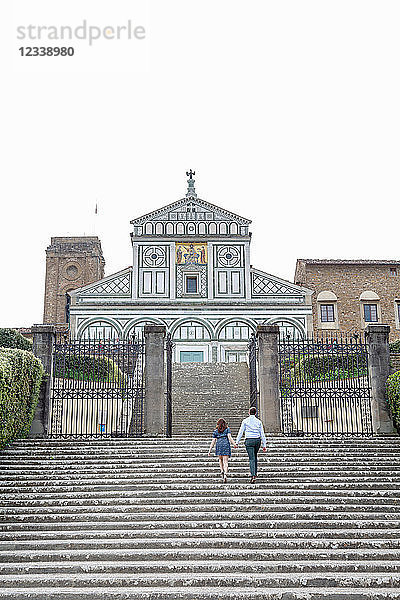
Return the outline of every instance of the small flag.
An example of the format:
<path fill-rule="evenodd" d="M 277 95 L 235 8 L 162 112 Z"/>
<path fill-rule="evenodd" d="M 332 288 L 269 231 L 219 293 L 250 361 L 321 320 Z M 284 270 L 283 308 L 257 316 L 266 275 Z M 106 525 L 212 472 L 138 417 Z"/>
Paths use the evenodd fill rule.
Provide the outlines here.
<path fill-rule="evenodd" d="M 97 216 L 98 212 L 98 205 L 96 201 L 95 209 L 95 213 Z"/>

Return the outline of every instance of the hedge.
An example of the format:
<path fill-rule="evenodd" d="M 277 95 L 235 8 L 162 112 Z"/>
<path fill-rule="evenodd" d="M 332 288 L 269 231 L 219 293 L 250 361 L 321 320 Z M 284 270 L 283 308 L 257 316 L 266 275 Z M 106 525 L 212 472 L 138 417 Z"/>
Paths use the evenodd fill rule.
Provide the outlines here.
<path fill-rule="evenodd" d="M 113 360 L 103 356 L 83 356 L 68 355 L 57 353 L 55 359 L 55 377 L 60 378 L 71 379 L 83 381 L 95 381 L 119 383 L 126 380 L 126 376 L 118 367 Z"/>
<path fill-rule="evenodd" d="M 13 329 L 5 328 L 0 328 L 0 347 L 7 348 L 15 348 L 30 351 L 32 350 L 32 341 L 28 339 L 23 336 L 17 331 Z"/>
<path fill-rule="evenodd" d="M 396 427 L 400 432 L 400 371 L 397 371 L 388 378 L 387 383 L 387 397 L 391 410 L 392 416 Z"/>
<path fill-rule="evenodd" d="M 366 356 L 363 352 L 362 354 L 344 354 L 343 356 L 339 354 L 325 355 L 318 354 L 304 357 L 298 361 L 293 370 L 295 375 L 303 377 L 307 380 L 317 381 L 322 380 L 327 380 L 346 379 L 364 376 L 367 374 L 367 363 Z"/>
<path fill-rule="evenodd" d="M 25 350 L 0 348 L 0 449 L 18 437 L 24 437 L 28 435 L 35 412 L 39 396 L 40 387 L 44 371 L 42 364 L 32 353 Z"/>
<path fill-rule="evenodd" d="M 390 352 L 396 352 L 394 353 L 400 352 L 400 340 L 397 340 L 389 344 L 390 350 Z"/>

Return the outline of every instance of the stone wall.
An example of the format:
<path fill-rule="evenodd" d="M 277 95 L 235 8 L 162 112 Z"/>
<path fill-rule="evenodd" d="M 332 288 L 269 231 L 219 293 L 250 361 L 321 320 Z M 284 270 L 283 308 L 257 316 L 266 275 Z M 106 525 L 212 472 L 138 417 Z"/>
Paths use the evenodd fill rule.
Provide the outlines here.
<path fill-rule="evenodd" d="M 225 419 L 232 431 L 232 435 L 236 436 L 242 420 L 248 415 L 249 403 L 249 376 L 247 363 L 203 363 L 183 364 L 175 363 L 173 367 L 173 386 L 172 391 L 173 413 L 173 422 L 172 431 L 173 435 L 207 435 L 211 436 L 217 421 L 221 417 Z"/>
<path fill-rule="evenodd" d="M 105 262 L 102 253 L 101 242 L 97 236 L 91 237 L 51 237 L 51 244 L 46 250 L 46 270 L 43 323 L 64 323 L 66 319 L 65 311 L 66 305 L 66 293 L 72 290 L 103 278 Z"/>
<path fill-rule="evenodd" d="M 391 326 L 390 341 L 400 338 L 400 331 L 398 319 L 396 319 L 396 300 L 400 300 L 400 261 L 355 261 L 299 259 L 296 266 L 295 283 L 306 287 L 314 291 L 312 299 L 314 334 L 329 328 L 318 323 L 317 296 L 322 291 L 330 291 L 337 295 L 337 307 L 338 321 L 334 331 L 345 332 L 363 331 L 366 325 L 362 317 L 360 306 L 360 295 L 366 291 L 373 291 L 379 296 L 380 314 L 380 323 L 387 324 Z M 391 275 L 391 270 L 395 269 L 397 275 Z M 372 299 L 370 303 L 376 303 Z"/>
<path fill-rule="evenodd" d="M 391 368 L 392 372 L 400 371 L 400 353 L 391 353 L 390 356 Z"/>

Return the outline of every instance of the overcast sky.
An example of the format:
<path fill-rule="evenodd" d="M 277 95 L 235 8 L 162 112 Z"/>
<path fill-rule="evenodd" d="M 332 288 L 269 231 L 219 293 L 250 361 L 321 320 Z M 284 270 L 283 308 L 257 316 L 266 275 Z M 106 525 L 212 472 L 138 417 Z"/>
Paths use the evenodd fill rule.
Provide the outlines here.
<path fill-rule="evenodd" d="M 182 197 L 186 191 L 186 169 L 195 169 L 197 196 L 253 220 L 252 264 L 265 271 L 293 281 L 296 258 L 399 258 L 399 145 L 400 135 L 399 30 L 400 2 L 396 1 L 209 0 L 79 1 L 6 0 L 2 6 L 4 35 L 0 45 L 7 62 L 3 75 L 1 143 L 3 147 L 2 173 L 0 326 L 28 326 L 42 321 L 46 248 L 52 236 L 97 234 L 101 239 L 108 275 L 131 264 L 130 220 Z M 145 39 L 99 39 L 89 46 L 88 40 L 38 41 L 17 39 L 17 27 L 79 25 L 83 22 L 103 27 L 130 24 L 145 28 Z M 74 57 L 21 57 L 18 48 L 42 44 L 74 46 Z M 94 215 L 96 200 L 100 209 L 97 219 Z"/>

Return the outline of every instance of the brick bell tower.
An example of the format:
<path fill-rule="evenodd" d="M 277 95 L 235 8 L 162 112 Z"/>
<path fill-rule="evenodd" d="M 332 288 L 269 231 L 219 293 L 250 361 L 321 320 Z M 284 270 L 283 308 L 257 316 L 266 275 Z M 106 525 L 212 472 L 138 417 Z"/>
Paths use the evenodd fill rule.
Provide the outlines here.
<path fill-rule="evenodd" d="M 46 268 L 43 323 L 66 323 L 67 292 L 103 278 L 105 262 L 103 255 L 100 241 L 98 237 L 80 236 L 82 237 L 52 237 L 50 246 L 46 250 Z"/>

